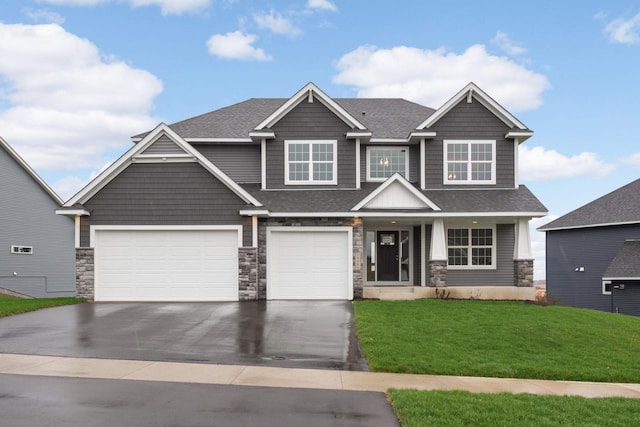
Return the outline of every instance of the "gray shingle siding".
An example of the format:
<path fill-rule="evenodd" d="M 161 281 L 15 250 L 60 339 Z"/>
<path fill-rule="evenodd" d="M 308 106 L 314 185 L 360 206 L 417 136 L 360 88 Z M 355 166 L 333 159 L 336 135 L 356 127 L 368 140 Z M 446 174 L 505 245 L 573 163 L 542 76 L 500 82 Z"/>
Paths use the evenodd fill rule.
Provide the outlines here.
<path fill-rule="evenodd" d="M 515 229 L 514 225 L 508 224 L 499 224 L 496 226 L 497 242 L 497 264 L 496 269 L 490 270 L 462 270 L 448 269 L 447 274 L 447 286 L 513 286 L 514 282 L 514 270 L 513 257 L 515 238 Z"/>
<path fill-rule="evenodd" d="M 247 204 L 221 182 L 198 164 L 194 163 L 137 164 L 132 164 L 83 205 L 91 212 L 91 216 L 83 221 L 81 240 L 81 246 L 89 247 L 88 224 L 95 225 L 233 225 L 244 224 L 244 245 L 250 246 L 251 240 L 250 218 L 241 217 L 237 212 Z"/>
<path fill-rule="evenodd" d="M 196 149 L 232 179 L 238 183 L 260 183 L 261 177 L 261 149 L 260 144 L 209 144 L 192 144 Z"/>
<path fill-rule="evenodd" d="M 437 133 L 436 138 L 426 141 L 426 189 L 450 188 L 454 187 L 459 188 L 464 186 L 443 185 L 443 178 L 444 163 L 443 154 L 443 141 L 456 139 L 496 140 L 496 184 L 485 186 L 474 185 L 468 187 L 479 188 L 485 187 L 502 188 L 513 188 L 515 184 L 514 170 L 515 166 L 514 151 L 514 141 L 503 138 L 510 128 L 475 99 L 470 105 L 463 101 L 453 108 L 429 129 Z"/>
<path fill-rule="evenodd" d="M 54 214 L 59 205 L 4 149 L 0 149 L 0 287 L 35 297 L 73 296 L 75 291 L 74 221 Z M 11 245 L 33 246 L 33 255 L 21 255 L 9 253 Z"/>
<path fill-rule="evenodd" d="M 614 286 L 612 290 L 611 303 L 611 312 L 629 315 L 640 316 L 640 280 L 638 281 L 613 281 L 612 283 Z M 619 285 L 624 285 L 624 289 L 623 287 Z"/>
<path fill-rule="evenodd" d="M 355 142 L 346 140 L 345 134 L 350 128 L 319 101 L 311 103 L 303 101 L 272 127 L 276 135 L 276 140 L 267 141 L 267 189 L 280 189 L 284 188 L 297 189 L 306 187 L 301 185 L 285 186 L 285 140 L 337 140 L 338 177 L 338 184 L 325 187 L 332 188 L 355 188 Z M 316 184 L 312 188 L 320 188 Z"/>
<path fill-rule="evenodd" d="M 640 238 L 640 224 L 636 224 L 566 230 L 547 231 L 546 240 L 547 291 L 550 297 L 562 305 L 610 311 L 611 305 L 610 295 L 602 295 L 602 280 L 604 273 L 612 260 L 621 248 L 625 240 L 629 238 Z M 584 272 L 574 270 L 584 267 Z"/>
<path fill-rule="evenodd" d="M 183 149 L 178 146 L 166 135 L 162 135 L 151 145 L 147 148 L 141 153 L 146 155 L 151 154 L 181 154 L 185 153 Z"/>

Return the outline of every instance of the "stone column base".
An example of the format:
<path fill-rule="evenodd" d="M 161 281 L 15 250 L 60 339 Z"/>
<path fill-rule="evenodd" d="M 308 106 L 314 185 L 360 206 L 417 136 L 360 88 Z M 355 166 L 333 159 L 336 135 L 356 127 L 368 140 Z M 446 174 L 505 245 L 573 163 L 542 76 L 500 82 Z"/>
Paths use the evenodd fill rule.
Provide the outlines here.
<path fill-rule="evenodd" d="M 447 260 L 431 260 L 428 262 L 429 286 L 432 287 L 443 287 L 447 286 Z"/>
<path fill-rule="evenodd" d="M 532 287 L 533 283 L 534 261 L 532 260 L 514 260 L 514 285 L 518 287 Z"/>
<path fill-rule="evenodd" d="M 76 248 L 76 296 L 79 298 L 85 298 L 89 300 L 93 300 L 95 296 L 95 288 L 94 267 L 95 263 L 94 258 L 94 248 Z"/>
<path fill-rule="evenodd" d="M 258 253 L 257 248 L 247 247 L 243 248 L 239 248 L 238 260 L 239 262 L 239 301 L 258 300 Z"/>

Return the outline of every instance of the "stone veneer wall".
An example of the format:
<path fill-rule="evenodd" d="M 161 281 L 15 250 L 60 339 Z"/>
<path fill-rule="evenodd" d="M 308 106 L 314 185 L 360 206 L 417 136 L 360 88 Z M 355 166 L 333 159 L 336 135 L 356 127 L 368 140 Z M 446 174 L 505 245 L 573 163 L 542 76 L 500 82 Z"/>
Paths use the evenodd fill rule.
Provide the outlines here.
<path fill-rule="evenodd" d="M 89 300 L 93 300 L 95 296 L 94 279 L 94 248 L 76 248 L 76 296 L 80 298 L 85 298 Z"/>
<path fill-rule="evenodd" d="M 533 287 L 534 269 L 534 260 L 514 260 L 514 285 L 520 287 Z"/>
<path fill-rule="evenodd" d="M 442 287 L 447 286 L 447 260 L 429 260 L 428 263 L 429 282 L 429 286 L 434 287 Z"/>
<path fill-rule="evenodd" d="M 258 265 L 257 261 L 258 257 L 258 253 L 257 248 L 247 247 L 239 248 L 238 258 L 239 264 L 239 301 L 256 300 L 258 297 Z"/>
<path fill-rule="evenodd" d="M 266 299 L 267 271 L 267 261 L 266 232 L 267 227 L 282 226 L 290 227 L 303 226 L 349 226 L 353 228 L 352 236 L 353 242 L 353 255 L 352 259 L 353 267 L 353 291 L 354 299 L 361 299 L 363 294 L 363 224 L 361 218 L 268 218 L 259 220 L 258 239 L 258 299 Z"/>

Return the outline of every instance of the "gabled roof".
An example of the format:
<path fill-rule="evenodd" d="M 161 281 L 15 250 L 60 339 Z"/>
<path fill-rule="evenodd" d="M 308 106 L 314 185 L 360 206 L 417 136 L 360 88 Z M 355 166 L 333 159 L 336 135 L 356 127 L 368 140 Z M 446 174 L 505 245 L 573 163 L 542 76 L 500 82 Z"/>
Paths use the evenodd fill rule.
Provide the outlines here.
<path fill-rule="evenodd" d="M 137 159 L 142 160 L 159 157 L 155 155 L 145 155 L 144 151 L 163 135 L 167 136 L 183 151 L 179 154 L 167 154 L 164 159 L 172 157 L 183 159 L 188 156 L 198 163 L 247 203 L 256 206 L 262 206 L 260 202 L 212 163 L 165 124 L 161 123 L 122 156 L 101 173 L 78 193 L 65 203 L 63 207 L 73 207 L 79 204 L 83 204 L 117 176 L 128 166 Z"/>
<path fill-rule="evenodd" d="M 631 279 L 636 280 L 640 280 L 640 239 L 627 239 L 624 243 L 622 247 L 616 255 L 606 270 L 603 276 L 603 280 L 627 280 Z"/>
<path fill-rule="evenodd" d="M 451 109 L 464 100 L 468 102 L 473 98 L 483 105 L 507 125 L 511 128 L 515 128 L 519 130 L 532 132 L 527 127 L 508 111 L 483 91 L 474 83 L 470 82 L 460 91 L 450 99 L 432 115 L 427 118 L 424 122 L 417 126 L 417 129 L 427 129 L 434 125 L 438 120 L 448 113 Z"/>
<path fill-rule="evenodd" d="M 399 173 L 395 173 L 375 190 L 365 197 L 350 210 L 357 211 L 364 208 L 369 208 L 374 206 L 379 209 L 418 208 L 429 208 L 435 211 L 440 211 L 440 208 L 436 205 L 418 189 L 412 185 Z M 395 193 L 396 197 L 391 196 L 387 202 L 374 203 L 379 199 L 384 197 L 388 193 Z M 398 206 L 399 199 L 402 199 L 405 204 L 404 206 Z M 385 206 L 386 203 L 391 203 L 391 206 Z"/>
<path fill-rule="evenodd" d="M 313 83 L 309 83 L 301 89 L 255 127 L 255 130 L 260 130 L 269 129 L 299 104 L 304 101 L 311 102 L 318 100 L 349 126 L 353 129 L 363 130 L 367 128 L 362 124 L 353 116 L 331 98 L 322 91 Z"/>
<path fill-rule="evenodd" d="M 541 231 L 546 231 L 615 225 L 632 224 L 640 223 L 640 178 L 591 202 L 537 229 Z"/>
<path fill-rule="evenodd" d="M 0 139 L 0 147 L 4 149 L 8 153 L 34 180 L 58 205 L 62 206 L 63 201 L 57 194 L 26 162 L 1 136 Z"/>

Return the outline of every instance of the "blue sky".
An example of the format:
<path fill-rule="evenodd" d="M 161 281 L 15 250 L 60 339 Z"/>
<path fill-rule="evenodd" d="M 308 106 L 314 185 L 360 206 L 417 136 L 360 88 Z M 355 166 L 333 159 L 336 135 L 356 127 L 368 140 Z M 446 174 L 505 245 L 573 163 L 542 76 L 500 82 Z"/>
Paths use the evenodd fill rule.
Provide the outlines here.
<path fill-rule="evenodd" d="M 152 128 L 160 121 L 171 123 L 253 97 L 289 97 L 311 80 L 332 97 L 369 96 L 404 97 L 436 108 L 472 80 L 536 132 L 520 149 L 520 179 L 547 205 L 551 217 L 533 222 L 538 226 L 640 177 L 640 147 L 637 126 L 640 110 L 640 3 L 627 1 L 544 1 L 528 2 L 498 1 L 405 1 L 401 2 L 371 1 L 308 0 L 263 2 L 236 0 L 30 0 L 3 3 L 0 18 L 0 133 L 64 199 L 68 197 L 131 146 L 129 136 Z M 544 255 L 543 236 L 533 233 L 534 251 L 540 262 Z M 537 263 L 536 278 L 544 275 L 542 262 Z"/>

